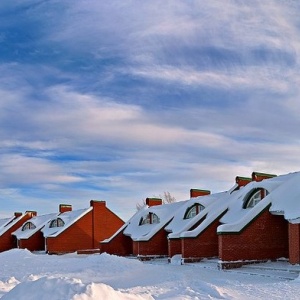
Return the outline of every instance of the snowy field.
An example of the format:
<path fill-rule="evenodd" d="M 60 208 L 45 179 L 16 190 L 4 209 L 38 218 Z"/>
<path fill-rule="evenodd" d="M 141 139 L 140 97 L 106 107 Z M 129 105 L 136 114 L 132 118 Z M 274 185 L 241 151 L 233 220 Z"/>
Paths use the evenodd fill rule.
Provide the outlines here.
<path fill-rule="evenodd" d="M 127 300 L 158 299 L 174 299 L 178 300 L 189 299 L 299 299 L 300 291 L 300 281 L 298 277 L 299 266 L 289 266 L 286 262 L 270 263 L 255 265 L 229 271 L 218 271 L 216 265 L 216 261 L 207 261 L 195 264 L 180 265 L 175 263 L 167 264 L 165 260 L 146 262 L 104 254 L 100 255 L 81 255 L 71 254 L 59 256 L 51 256 L 43 254 L 33 254 L 26 250 L 15 250 L 0 253 L 0 299 L 58 300 L 71 299 L 75 300 L 100 299 L 123 299 Z"/>

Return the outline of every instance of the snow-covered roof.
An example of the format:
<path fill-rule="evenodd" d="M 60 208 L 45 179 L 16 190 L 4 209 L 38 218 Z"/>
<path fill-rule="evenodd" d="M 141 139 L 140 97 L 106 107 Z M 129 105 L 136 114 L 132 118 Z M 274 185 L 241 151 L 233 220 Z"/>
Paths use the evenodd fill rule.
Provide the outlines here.
<path fill-rule="evenodd" d="M 227 196 L 228 192 L 223 192 L 221 193 L 211 194 L 209 195 L 201 196 L 194 198 L 192 198 L 184 203 L 176 213 L 173 219 L 167 226 L 164 230 L 171 232 L 169 235 L 169 238 L 179 238 L 181 233 L 188 230 L 203 218 L 206 217 L 206 218 L 216 210 L 222 203 L 224 198 Z M 188 219 L 184 217 L 189 208 L 193 207 L 196 203 L 197 204 L 203 205 L 205 209 L 201 211 L 195 217 Z"/>
<path fill-rule="evenodd" d="M 93 209 L 93 207 L 88 207 L 90 208 L 77 210 L 72 211 L 68 211 L 61 214 L 50 220 L 41 231 L 43 232 L 45 238 L 46 237 L 55 237 L 57 236 L 68 228 L 85 215 Z M 51 221 L 56 219 L 59 218 L 64 222 L 64 226 L 60 227 L 50 227 Z"/>
<path fill-rule="evenodd" d="M 3 234 L 20 220 L 25 216 L 23 215 L 19 215 L 21 216 L 15 217 L 16 216 L 9 218 L 1 219 L 0 222 L 0 237 Z"/>
<path fill-rule="evenodd" d="M 37 216 L 32 218 L 26 222 L 18 229 L 14 232 L 11 234 L 14 235 L 18 238 L 16 239 L 27 239 L 42 228 L 49 222 L 59 214 L 57 213 L 51 213 L 53 214 L 49 214 Z M 23 231 L 22 228 L 28 223 L 32 223 L 35 227 L 36 228 L 29 228 Z"/>
<path fill-rule="evenodd" d="M 5 227 L 7 224 L 13 220 L 14 220 L 15 217 L 10 217 L 12 218 L 8 218 L 0 219 L 0 231 L 1 229 L 1 228 Z"/>
<path fill-rule="evenodd" d="M 270 208 L 270 212 L 274 214 L 283 214 L 285 219 L 292 223 L 300 223 L 300 171 L 288 177 L 288 179 L 272 193 L 272 204 Z"/>
<path fill-rule="evenodd" d="M 283 215 L 285 219 L 292 223 L 300 223 L 300 173 L 297 172 L 266 179 L 259 182 L 251 182 L 242 189 L 237 198 L 232 198 L 228 207 L 228 211 L 220 220 L 223 225 L 218 226 L 218 232 L 239 232 L 260 213 L 270 205 L 269 211 L 274 214 L 278 214 Z M 244 204 L 251 192 L 256 189 L 260 189 L 260 188 L 268 191 L 268 195 L 260 201 L 252 208 L 244 208 Z"/>
<path fill-rule="evenodd" d="M 177 202 L 173 203 L 154 206 L 150 207 L 146 206 L 141 209 L 126 223 L 123 226 L 119 231 L 124 229 L 124 234 L 131 237 L 135 241 L 147 241 L 170 221 L 174 216 L 177 210 L 183 205 L 184 205 L 185 201 L 180 201 L 182 202 Z M 159 219 L 159 223 L 145 224 L 140 225 L 141 219 L 145 217 L 150 213 L 156 215 Z"/>

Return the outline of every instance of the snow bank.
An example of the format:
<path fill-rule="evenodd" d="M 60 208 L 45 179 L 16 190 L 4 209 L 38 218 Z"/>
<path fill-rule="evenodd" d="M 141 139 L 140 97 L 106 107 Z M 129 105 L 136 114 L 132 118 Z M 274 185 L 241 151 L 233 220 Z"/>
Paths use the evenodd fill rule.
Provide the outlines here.
<path fill-rule="evenodd" d="M 0 296 L 1 296 L 6 293 L 10 291 L 12 289 L 18 284 L 21 283 L 14 277 L 10 277 L 8 280 L 4 281 L 0 281 Z"/>
<path fill-rule="evenodd" d="M 47 300 L 50 298 L 54 300 L 70 299 L 75 300 L 96 300 L 100 299 L 131 300 L 149 300 L 154 298 L 148 295 L 143 296 L 125 293 L 115 290 L 111 287 L 105 284 L 95 284 L 97 283 L 83 284 L 80 279 L 62 277 L 57 278 L 45 276 L 36 280 L 23 282 L 19 284 L 0 299 L 23 300 Z"/>
<path fill-rule="evenodd" d="M 176 254 L 178 255 L 174 255 L 171 259 L 170 263 L 173 265 L 182 265 L 182 255 L 180 254 Z"/>
<path fill-rule="evenodd" d="M 170 265 L 165 261 L 151 261 L 144 263 L 137 260 L 105 254 L 97 255 L 81 255 L 71 254 L 58 256 L 42 254 L 33 254 L 26 250 L 14 250 L 0 253 L 0 299 L 20 300 L 24 299 L 37 300 L 51 299 L 58 300 L 87 300 L 92 299 L 113 300 L 184 300 L 199 299 L 203 300 L 220 299 L 276 299 L 299 299 L 300 287 L 299 281 L 286 281 L 285 276 L 282 271 L 278 272 L 273 268 L 268 267 L 269 276 L 255 276 L 256 271 L 250 270 L 249 274 L 244 274 L 239 271 L 219 271 L 212 261 L 203 261 L 198 264 L 180 264 L 180 256 L 174 256 Z M 277 272 L 281 276 L 273 276 L 273 272 Z M 298 276 L 293 272 L 292 278 Z"/>
<path fill-rule="evenodd" d="M 0 263 L 5 261 L 8 262 L 11 260 L 15 261 L 21 259 L 33 257 L 34 255 L 33 253 L 26 249 L 10 249 L 12 250 L 5 251 L 0 253 Z"/>
<path fill-rule="evenodd" d="M 85 289 L 85 292 L 79 295 L 75 295 L 72 300 L 89 300 L 96 299 L 94 300 L 104 299 L 125 300 L 150 300 L 155 299 L 150 295 L 137 295 L 116 291 L 111 287 L 107 285 L 103 284 L 97 284 L 94 283 L 87 285 Z"/>

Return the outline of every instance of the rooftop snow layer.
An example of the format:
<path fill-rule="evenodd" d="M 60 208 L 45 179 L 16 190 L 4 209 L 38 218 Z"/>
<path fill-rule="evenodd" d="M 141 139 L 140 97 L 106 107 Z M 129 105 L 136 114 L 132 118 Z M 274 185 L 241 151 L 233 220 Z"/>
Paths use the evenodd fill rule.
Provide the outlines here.
<path fill-rule="evenodd" d="M 56 217 L 62 219 L 64 223 L 64 227 L 53 227 L 51 228 L 49 227 L 51 222 L 54 218 L 47 223 L 45 227 L 42 230 L 44 237 L 53 237 L 58 236 L 58 235 L 69 227 L 82 217 L 93 209 L 93 207 L 89 207 L 91 208 L 77 210 L 65 212 Z"/>
<path fill-rule="evenodd" d="M 222 203 L 223 199 L 227 197 L 228 192 L 221 192 L 223 193 L 218 193 L 204 196 L 200 196 L 195 198 L 192 198 L 184 203 L 176 213 L 173 219 L 167 226 L 165 229 L 170 232 L 169 237 L 172 238 L 178 238 L 181 232 L 188 230 L 200 220 L 205 216 L 216 209 Z M 194 217 L 189 219 L 184 218 L 187 211 L 190 208 L 195 204 L 199 204 L 204 206 L 206 208 Z"/>
<path fill-rule="evenodd" d="M 0 230 L 4 227 L 10 222 L 13 220 L 14 220 L 15 217 L 11 217 L 11 218 L 0 219 Z"/>
<path fill-rule="evenodd" d="M 219 220 L 224 224 L 218 227 L 218 232 L 238 232 L 241 230 L 252 220 L 269 205 L 271 205 L 269 209 L 271 213 L 284 215 L 285 219 L 296 223 L 300 223 L 300 205 L 297 197 L 300 196 L 300 173 L 290 173 L 292 174 L 283 175 L 261 181 L 262 182 L 251 182 L 242 189 L 237 198 L 232 198 L 228 207 L 228 212 Z M 244 204 L 251 192 L 257 188 L 262 188 L 267 190 L 269 194 L 252 208 L 244 208 Z"/>
<path fill-rule="evenodd" d="M 272 193 L 272 205 L 269 212 L 276 214 L 283 214 L 285 219 L 292 223 L 300 223 L 300 173 L 295 173 L 291 176 L 289 176 L 287 180 Z"/>
<path fill-rule="evenodd" d="M 0 237 L 3 234 L 20 220 L 25 216 L 23 215 L 22 215 L 18 217 L 7 218 L 9 219 L 3 219 L 6 221 L 2 222 L 2 226 L 0 228 Z"/>
<path fill-rule="evenodd" d="M 11 233 L 17 237 L 17 239 L 27 239 L 33 235 L 35 233 L 41 229 L 51 220 L 57 216 L 58 216 L 58 213 L 51 213 L 53 214 L 49 214 L 37 216 L 32 218 L 26 222 L 18 229 L 15 232 Z M 35 228 L 30 228 L 23 231 L 22 229 L 26 224 L 27 223 L 31 223 L 35 225 Z"/>
<path fill-rule="evenodd" d="M 137 240 L 142 241 L 148 240 L 163 227 L 173 218 L 176 212 L 186 201 L 177 202 L 150 207 L 146 206 L 139 210 L 127 223 L 127 225 L 124 231 L 124 234 L 130 236 L 133 240 Z M 156 214 L 159 219 L 159 223 L 147 224 L 140 225 L 141 219 L 147 216 L 150 213 Z"/>

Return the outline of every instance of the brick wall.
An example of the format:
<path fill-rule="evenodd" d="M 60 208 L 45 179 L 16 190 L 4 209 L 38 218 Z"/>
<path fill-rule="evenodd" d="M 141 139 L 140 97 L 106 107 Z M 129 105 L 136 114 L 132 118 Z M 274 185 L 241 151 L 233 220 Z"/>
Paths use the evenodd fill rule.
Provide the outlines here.
<path fill-rule="evenodd" d="M 124 222 L 123 220 L 119 218 L 119 217 L 106 207 L 106 201 L 99 201 L 91 200 L 90 204 L 93 208 L 93 216 L 92 214 L 93 222 L 93 248 L 99 248 L 99 242 L 111 236 L 118 230 L 123 226 Z"/>
<path fill-rule="evenodd" d="M 45 250 L 45 242 L 43 234 L 41 231 L 37 231 L 37 232 L 27 239 L 20 239 L 18 242 L 18 248 L 25 249 L 27 249 L 31 251 L 40 251 Z"/>
<path fill-rule="evenodd" d="M 62 233 L 55 237 L 50 237 L 46 238 L 47 249 L 50 254 L 59 253 L 63 253 L 74 252 L 78 250 L 91 249 L 93 248 L 92 227 L 93 229 L 92 218 L 92 211 L 90 211 L 71 226 L 62 232 Z"/>
<path fill-rule="evenodd" d="M 133 248 L 132 239 L 129 237 L 123 234 L 123 231 L 120 231 L 114 238 L 107 243 L 101 243 L 100 241 L 100 252 L 102 253 L 107 252 L 105 253 L 113 254 L 121 256 L 125 256 L 132 255 L 133 253 Z"/>
<path fill-rule="evenodd" d="M 123 221 L 106 207 L 105 201 L 99 201 L 91 200 L 91 205 L 93 209 L 61 233 L 56 237 L 49 237 L 46 239 L 47 249 L 49 253 L 61 253 L 74 252 L 78 250 L 94 249 L 99 248 L 99 242 L 113 235 L 124 223 Z"/>
<path fill-rule="evenodd" d="M 295 264 L 299 264 L 300 262 L 300 224 L 293 224 L 289 223 L 289 259 L 290 263 Z"/>
<path fill-rule="evenodd" d="M 214 257 L 218 256 L 218 244 L 217 227 L 220 225 L 219 218 L 213 222 L 201 233 L 197 237 L 193 238 L 182 238 L 182 257 L 186 262 L 190 259 L 195 260 L 199 260 L 203 258 L 210 257 Z"/>
<path fill-rule="evenodd" d="M 168 233 L 162 228 L 148 241 L 133 241 L 133 253 L 134 255 L 147 256 L 164 255 L 168 256 L 168 244 L 167 235 Z"/>
<path fill-rule="evenodd" d="M 281 216 L 277 216 L 270 214 L 268 210 L 264 210 L 258 217 L 239 233 L 235 234 L 229 234 L 223 233 L 219 235 L 219 256 L 222 261 L 251 260 L 255 260 L 276 259 L 282 257 L 288 257 L 288 222 Z"/>
<path fill-rule="evenodd" d="M 12 236 L 12 232 L 16 231 L 16 230 L 22 226 L 24 222 L 25 222 L 31 218 L 31 214 L 25 214 L 20 220 L 0 236 L 0 252 L 6 251 L 17 247 L 17 241 L 15 236 Z"/>
<path fill-rule="evenodd" d="M 171 258 L 175 255 L 177 254 L 181 254 L 182 253 L 181 244 L 181 239 L 179 238 L 175 239 L 169 239 L 168 242 L 168 257 Z"/>

